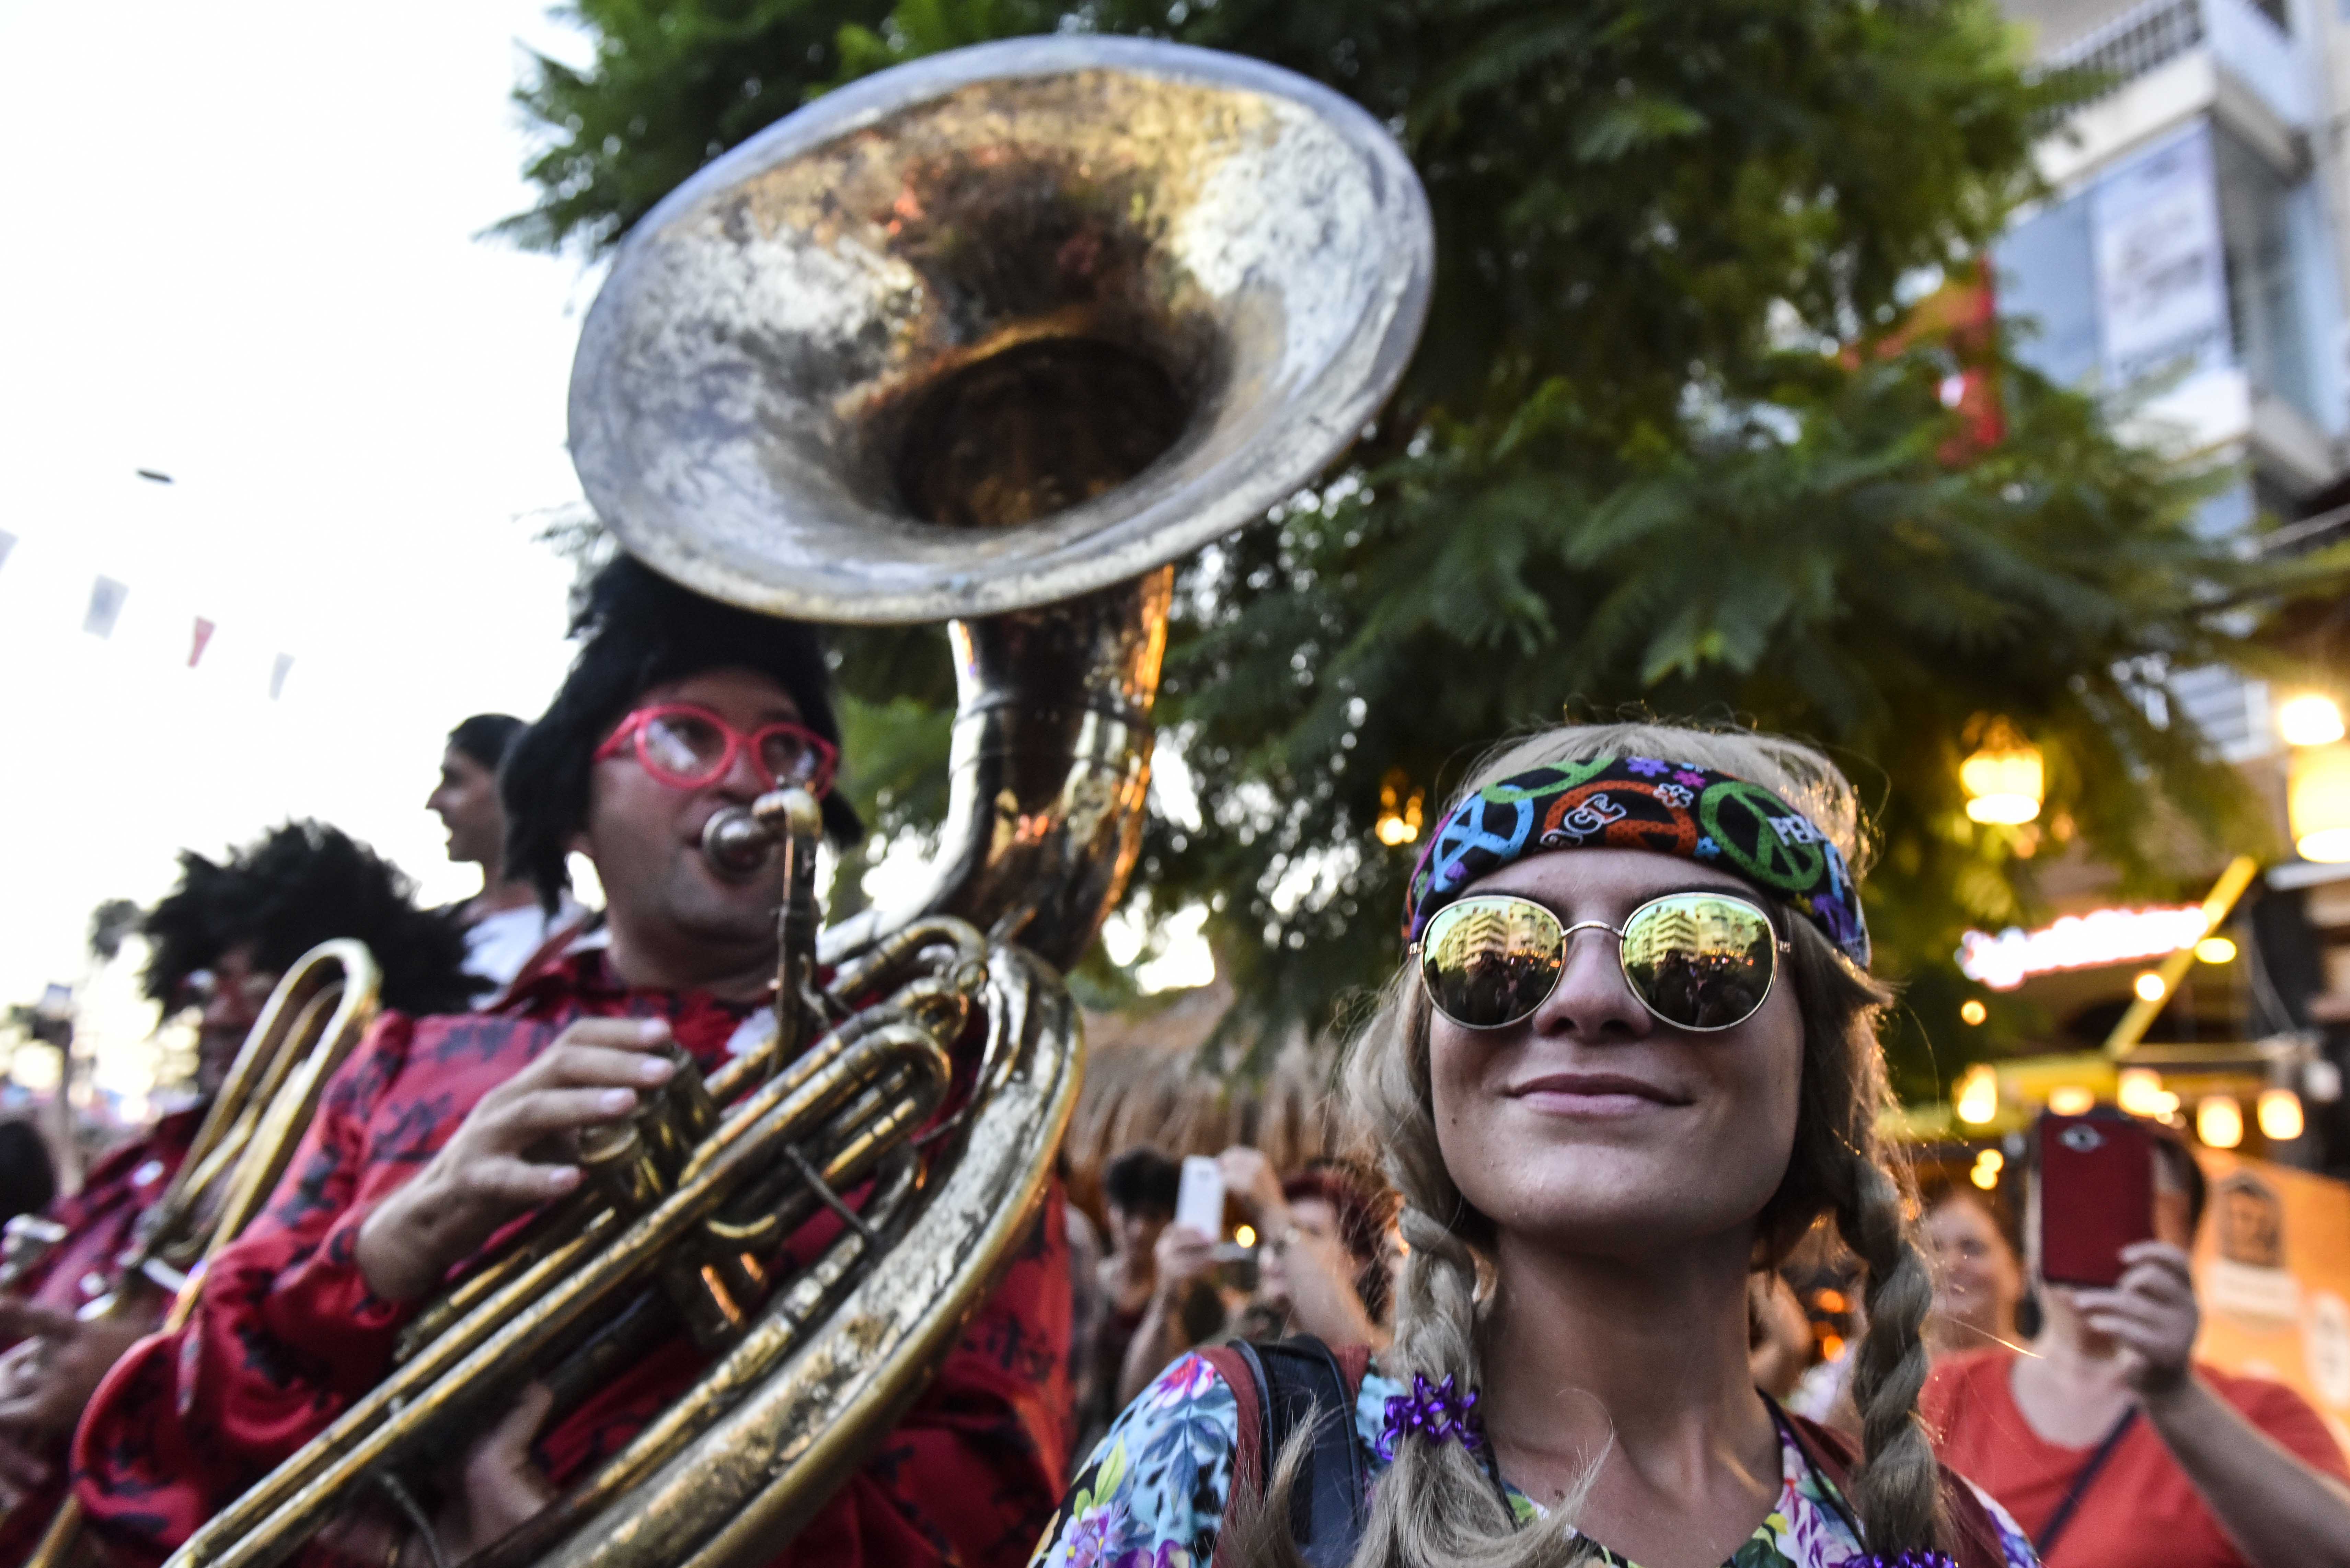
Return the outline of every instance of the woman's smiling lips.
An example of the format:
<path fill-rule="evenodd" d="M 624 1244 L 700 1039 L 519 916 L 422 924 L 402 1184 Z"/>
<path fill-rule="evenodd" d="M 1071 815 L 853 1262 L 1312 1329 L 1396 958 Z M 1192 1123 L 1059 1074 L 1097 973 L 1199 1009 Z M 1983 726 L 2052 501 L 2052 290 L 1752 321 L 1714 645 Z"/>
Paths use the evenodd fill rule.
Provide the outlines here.
<path fill-rule="evenodd" d="M 1644 1080 L 1615 1073 L 1556 1073 L 1544 1075 L 1510 1086 L 1504 1094 L 1546 1114 L 1581 1117 L 1613 1117 L 1633 1116 L 1656 1109 L 1690 1104 L 1689 1096 L 1673 1094 Z"/>

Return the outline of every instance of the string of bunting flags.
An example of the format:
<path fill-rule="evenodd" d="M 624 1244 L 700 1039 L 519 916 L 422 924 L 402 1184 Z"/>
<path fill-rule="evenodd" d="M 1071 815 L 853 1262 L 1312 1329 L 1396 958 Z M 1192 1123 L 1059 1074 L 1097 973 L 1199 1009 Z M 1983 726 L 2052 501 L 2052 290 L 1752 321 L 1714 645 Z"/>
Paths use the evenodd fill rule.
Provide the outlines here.
<path fill-rule="evenodd" d="M 129 584 L 101 572 L 94 576 L 82 624 L 82 632 L 103 640 L 111 640 L 131 590 Z M 200 614 L 192 616 L 186 667 L 192 670 L 200 665 L 219 628 L 214 620 Z M 279 650 L 271 660 L 267 692 L 272 701 L 280 700 L 295 660 L 293 655 Z M 0 529 L 0 569 L 5 568 L 19 540 L 14 533 Z"/>

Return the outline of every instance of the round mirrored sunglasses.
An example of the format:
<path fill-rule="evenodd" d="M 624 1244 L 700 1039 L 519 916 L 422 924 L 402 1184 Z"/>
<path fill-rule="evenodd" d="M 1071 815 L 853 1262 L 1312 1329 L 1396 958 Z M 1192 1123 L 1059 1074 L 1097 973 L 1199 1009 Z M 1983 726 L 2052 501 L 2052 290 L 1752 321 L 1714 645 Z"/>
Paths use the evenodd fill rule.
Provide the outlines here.
<path fill-rule="evenodd" d="M 1446 906 L 1432 918 L 1415 949 L 1420 977 L 1433 1007 L 1456 1024 L 1479 1031 L 1503 1028 L 1530 1017 L 1555 991 L 1565 969 L 1567 945 L 1574 934 L 1589 929 L 1617 936 L 1618 964 L 1628 990 L 1653 1016 L 1677 1028 L 1702 1033 L 1735 1027 L 1762 1007 L 1774 981 L 1779 952 L 1792 950 L 1760 906 L 1733 895 L 1690 891 L 1659 897 L 1636 908 L 1619 929 L 1596 920 L 1566 925 L 1555 911 L 1528 898 L 1506 895 L 1474 896 Z"/>

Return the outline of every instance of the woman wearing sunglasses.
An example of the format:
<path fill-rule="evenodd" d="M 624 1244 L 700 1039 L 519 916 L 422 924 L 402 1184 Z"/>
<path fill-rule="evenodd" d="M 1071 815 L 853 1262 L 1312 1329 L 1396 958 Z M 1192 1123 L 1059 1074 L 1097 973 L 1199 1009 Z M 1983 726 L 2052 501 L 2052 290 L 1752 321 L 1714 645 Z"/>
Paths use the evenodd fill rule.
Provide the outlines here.
<path fill-rule="evenodd" d="M 1659 1568 L 1858 1568 L 1858 1564 L 2020 1568 L 2035 1559 L 1998 1508 L 1937 1464 L 1916 1416 L 1930 1278 L 1904 1232 L 1902 1189 L 1876 1152 L 1875 1116 L 1886 1100 L 1876 1023 L 1889 996 L 1875 980 L 1851 866 L 1859 840 L 1851 785 L 1816 752 L 1774 738 L 1648 725 L 1561 728 L 1507 747 L 1482 766 L 1434 833 L 1409 885 L 1405 962 L 1352 1055 L 1348 1089 L 1401 1197 L 1405 1264 L 1392 1345 L 1372 1362 L 1340 1348 L 1330 1380 L 1352 1429 L 1289 1424 L 1289 1355 L 1185 1357 L 1133 1403 L 1097 1450 L 1036 1558 L 1045 1568 L 1295 1562 L 1382 1568 L 1586 1563 Z M 1825 1217 L 1867 1267 L 1868 1334 L 1858 1354 L 1862 1446 L 1788 1417 L 1749 1381 L 1748 1282 Z"/>

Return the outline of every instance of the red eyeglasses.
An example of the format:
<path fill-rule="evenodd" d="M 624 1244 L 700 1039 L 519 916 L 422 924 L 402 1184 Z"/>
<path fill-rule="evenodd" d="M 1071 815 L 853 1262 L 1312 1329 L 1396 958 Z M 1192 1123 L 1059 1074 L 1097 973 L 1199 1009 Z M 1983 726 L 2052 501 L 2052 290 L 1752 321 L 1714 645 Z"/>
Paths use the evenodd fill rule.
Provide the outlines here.
<path fill-rule="evenodd" d="M 779 722 L 744 734 L 714 711 L 694 704 L 672 703 L 642 708 L 629 713 L 594 755 L 598 762 L 616 756 L 632 745 L 639 764 L 663 784 L 681 789 L 702 788 L 725 777 L 745 748 L 768 790 L 794 784 L 822 798 L 832 787 L 838 752 L 833 744 L 801 725 Z"/>

